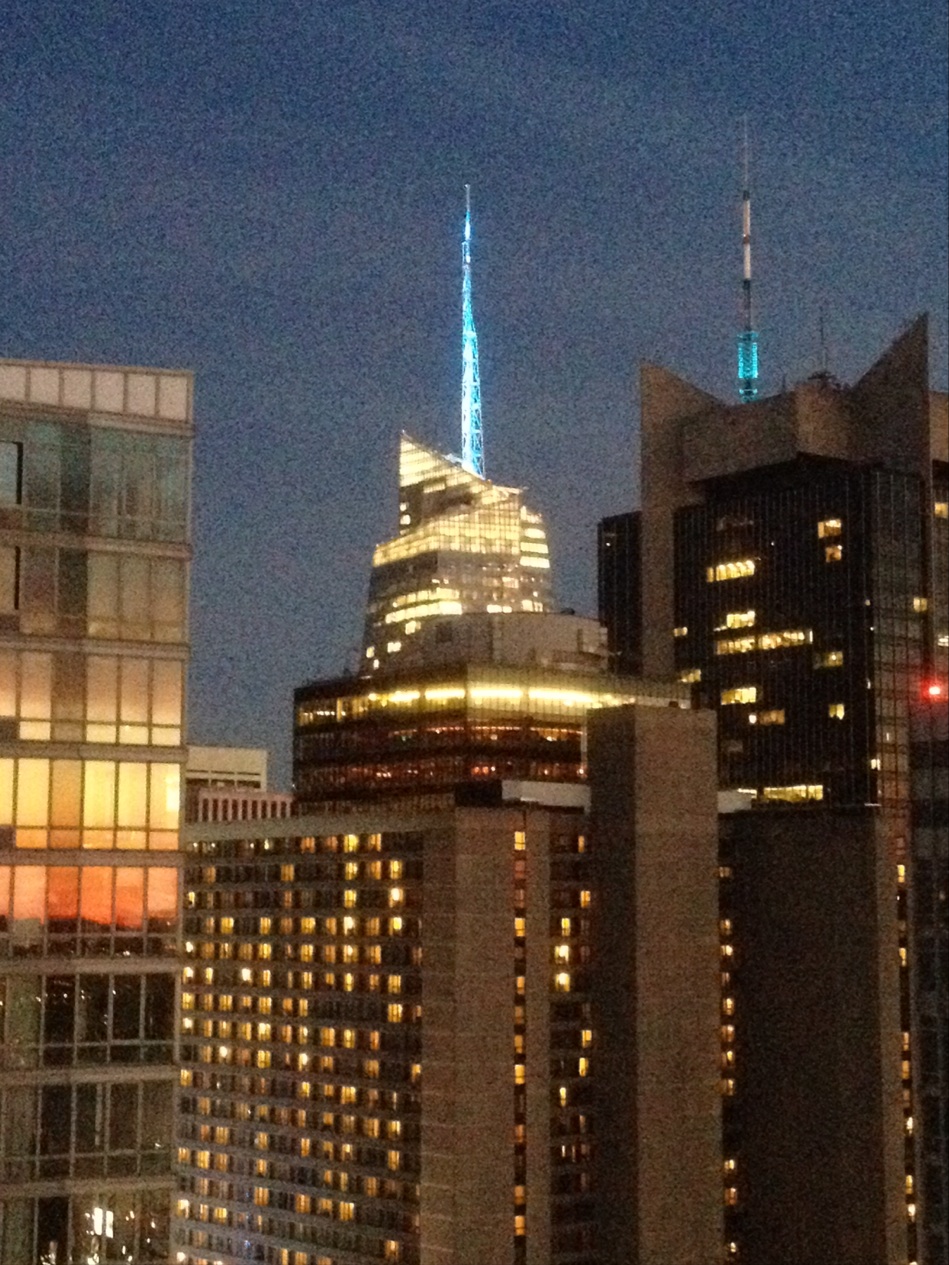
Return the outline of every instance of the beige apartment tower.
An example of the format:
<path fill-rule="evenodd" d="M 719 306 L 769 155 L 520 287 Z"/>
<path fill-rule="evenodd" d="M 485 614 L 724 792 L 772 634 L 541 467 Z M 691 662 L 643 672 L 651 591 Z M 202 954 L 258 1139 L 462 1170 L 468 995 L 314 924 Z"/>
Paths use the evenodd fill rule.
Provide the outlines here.
<path fill-rule="evenodd" d="M 19 1265 L 78 1265 L 93 1261 L 166 1262 L 172 1181 L 171 1153 L 177 1010 L 179 871 L 178 837 L 186 664 L 192 383 L 187 372 L 0 361 L 0 1125 L 0 1260 Z"/>

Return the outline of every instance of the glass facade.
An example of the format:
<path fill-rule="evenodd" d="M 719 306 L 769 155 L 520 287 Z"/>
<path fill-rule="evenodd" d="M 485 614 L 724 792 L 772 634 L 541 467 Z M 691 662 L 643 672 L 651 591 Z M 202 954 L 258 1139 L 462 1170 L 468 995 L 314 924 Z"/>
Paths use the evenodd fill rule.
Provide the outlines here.
<path fill-rule="evenodd" d="M 428 617 L 476 612 L 548 611 L 551 605 L 550 564 L 543 518 L 525 505 L 519 489 L 499 487 L 402 434 L 400 449 L 400 528 L 398 537 L 376 547 L 370 582 L 363 649 L 365 669 L 372 671 L 395 663 L 405 643 Z"/>
<path fill-rule="evenodd" d="M 635 511 L 604 518 L 598 526 L 598 609 L 600 621 L 606 626 L 611 665 L 615 671 L 624 675 L 640 675 L 642 671 L 642 607 L 640 586 L 638 582 L 641 545 L 641 514 Z"/>
<path fill-rule="evenodd" d="M 0 1260 L 35 1265 L 86 1265 L 88 1261 L 167 1262 L 171 1196 L 179 925 L 179 804 L 183 757 L 184 674 L 186 669 L 191 425 L 189 375 L 4 362 L 0 369 L 0 948 Z"/>
<path fill-rule="evenodd" d="M 704 704 L 719 707 L 720 786 L 783 802 L 823 801 L 838 805 L 906 805 L 909 793 L 908 709 L 924 670 L 930 633 L 929 583 L 925 564 L 922 481 L 912 474 L 802 459 L 786 467 L 774 467 L 709 488 L 707 502 L 676 511 L 675 662 L 682 681 L 691 681 Z"/>
<path fill-rule="evenodd" d="M 305 811 L 341 809 L 382 801 L 416 811 L 454 805 L 458 793 L 485 803 L 499 797 L 503 780 L 578 782 L 585 779 L 583 724 L 588 710 L 636 702 L 647 706 L 688 705 L 688 689 L 611 676 L 512 668 L 460 666 L 361 680 L 349 678 L 303 686 L 295 694 L 294 783 L 298 802 Z"/>

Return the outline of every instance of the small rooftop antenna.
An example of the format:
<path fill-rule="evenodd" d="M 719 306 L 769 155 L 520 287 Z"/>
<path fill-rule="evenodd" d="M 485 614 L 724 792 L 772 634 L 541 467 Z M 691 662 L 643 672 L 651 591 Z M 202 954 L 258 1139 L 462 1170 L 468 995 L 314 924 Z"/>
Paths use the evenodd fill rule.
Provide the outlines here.
<path fill-rule="evenodd" d="M 742 244 L 743 260 L 742 300 L 743 312 L 743 327 L 737 338 L 738 382 L 739 396 L 743 403 L 756 399 L 758 391 L 758 337 L 753 324 L 751 254 L 751 215 L 749 161 L 749 137 L 747 116 L 745 116 L 743 130 Z"/>
<path fill-rule="evenodd" d="M 463 277 L 462 310 L 463 324 L 462 347 L 463 372 L 462 383 L 462 446 L 461 463 L 464 468 L 479 477 L 484 478 L 484 458 L 477 334 L 473 314 L 472 301 L 470 241 L 471 233 L 470 184 L 465 184 L 466 209 L 462 247 Z"/>

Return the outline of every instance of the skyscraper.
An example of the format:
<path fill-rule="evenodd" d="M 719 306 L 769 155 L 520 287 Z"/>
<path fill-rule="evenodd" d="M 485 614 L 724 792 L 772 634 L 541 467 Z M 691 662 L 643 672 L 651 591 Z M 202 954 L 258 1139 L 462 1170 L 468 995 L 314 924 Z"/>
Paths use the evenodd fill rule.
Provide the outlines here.
<path fill-rule="evenodd" d="M 178 959 L 178 838 L 187 635 L 192 377 L 185 372 L 9 361 L 0 362 L 0 1016 L 3 1070 L 0 1109 L 0 1260 L 73 1265 L 94 1260 L 167 1261 L 171 1193 Z"/>
<path fill-rule="evenodd" d="M 372 672 L 394 663 L 410 637 L 432 616 L 476 612 L 548 611 L 551 604 L 549 551 L 542 517 L 524 504 L 520 489 L 499 486 L 403 434 L 399 444 L 399 535 L 375 549 L 367 606 L 363 652 L 365 669 Z"/>
<path fill-rule="evenodd" d="M 946 557 L 949 549 L 947 402 L 929 389 L 926 321 L 915 322 L 856 384 L 847 388 L 823 373 L 776 396 L 728 406 L 662 369 L 646 365 L 642 377 L 642 505 L 626 609 L 642 609 L 640 642 L 630 648 L 650 674 L 674 673 L 718 714 L 719 785 L 737 811 L 723 816 L 721 849 L 722 1049 L 725 1112 L 724 1159 L 734 1178 L 726 1204 L 728 1252 L 757 1265 L 832 1259 L 859 1265 L 925 1258 L 913 1138 L 919 1025 L 915 1020 L 910 841 L 910 713 L 926 679 L 945 680 L 949 641 Z"/>

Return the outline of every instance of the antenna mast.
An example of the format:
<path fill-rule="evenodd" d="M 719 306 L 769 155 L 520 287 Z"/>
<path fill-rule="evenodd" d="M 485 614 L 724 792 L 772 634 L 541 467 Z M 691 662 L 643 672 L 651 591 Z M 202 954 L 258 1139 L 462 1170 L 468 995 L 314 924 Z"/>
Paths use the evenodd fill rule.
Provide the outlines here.
<path fill-rule="evenodd" d="M 738 336 L 737 345 L 739 396 L 743 402 L 754 400 L 758 392 L 758 337 L 753 326 L 751 273 L 751 219 L 748 122 L 746 116 L 744 120 L 743 153 L 742 234 L 743 266 L 742 296 L 743 308 L 743 327 Z"/>
<path fill-rule="evenodd" d="M 462 310 L 463 324 L 462 353 L 463 365 L 462 390 L 462 466 L 479 477 L 484 477 L 484 458 L 477 334 L 474 321 L 472 303 L 470 238 L 471 234 L 470 185 L 465 184 L 466 208 L 462 248 L 463 276 Z"/>

